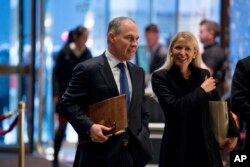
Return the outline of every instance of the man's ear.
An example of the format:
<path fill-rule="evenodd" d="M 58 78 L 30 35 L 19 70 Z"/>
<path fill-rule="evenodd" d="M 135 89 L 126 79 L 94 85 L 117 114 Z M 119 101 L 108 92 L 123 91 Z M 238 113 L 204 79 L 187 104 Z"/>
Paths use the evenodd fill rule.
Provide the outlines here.
<path fill-rule="evenodd" d="M 108 33 L 108 38 L 110 42 L 113 42 L 115 37 L 113 33 L 111 32 Z"/>

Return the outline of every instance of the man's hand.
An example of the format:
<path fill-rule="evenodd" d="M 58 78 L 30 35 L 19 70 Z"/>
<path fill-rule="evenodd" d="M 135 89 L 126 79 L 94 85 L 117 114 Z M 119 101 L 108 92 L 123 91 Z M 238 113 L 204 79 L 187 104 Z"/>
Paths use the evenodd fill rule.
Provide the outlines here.
<path fill-rule="evenodd" d="M 91 141 L 96 142 L 102 143 L 107 141 L 108 139 L 108 137 L 103 134 L 103 131 L 108 131 L 112 129 L 112 128 L 107 127 L 99 124 L 93 124 L 90 129 L 90 137 Z"/>

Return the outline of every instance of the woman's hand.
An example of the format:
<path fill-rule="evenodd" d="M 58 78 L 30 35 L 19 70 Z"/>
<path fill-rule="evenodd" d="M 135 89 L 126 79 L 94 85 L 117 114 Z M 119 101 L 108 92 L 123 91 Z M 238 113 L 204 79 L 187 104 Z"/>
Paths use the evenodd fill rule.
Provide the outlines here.
<path fill-rule="evenodd" d="M 230 137 L 232 138 L 227 138 L 220 147 L 221 150 L 227 152 L 232 151 L 237 145 L 238 137 Z"/>
<path fill-rule="evenodd" d="M 207 93 L 215 89 L 216 87 L 216 83 L 214 78 L 212 77 L 210 77 L 206 79 L 201 85 L 201 86 L 206 93 Z"/>

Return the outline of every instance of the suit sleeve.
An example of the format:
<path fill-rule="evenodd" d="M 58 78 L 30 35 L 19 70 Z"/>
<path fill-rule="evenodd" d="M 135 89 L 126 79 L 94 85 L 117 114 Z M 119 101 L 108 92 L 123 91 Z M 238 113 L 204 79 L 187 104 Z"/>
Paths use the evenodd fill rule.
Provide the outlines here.
<path fill-rule="evenodd" d="M 149 129 L 148 127 L 150 115 L 150 111 L 145 108 L 145 104 L 146 100 L 144 89 L 145 85 L 144 84 L 145 79 L 145 75 L 143 71 L 142 70 L 143 75 L 142 75 L 143 77 L 142 82 L 142 86 L 143 90 L 142 88 L 143 93 L 142 91 L 143 96 L 143 100 L 141 112 L 141 116 L 142 124 L 147 130 L 149 133 Z"/>
<path fill-rule="evenodd" d="M 250 121 L 250 80 L 249 75 L 250 77 L 250 71 L 248 67 L 248 69 L 246 68 L 250 65 L 241 61 L 239 61 L 236 66 L 236 67 L 232 82 L 231 99 L 231 110 L 236 113 L 239 117 L 241 119 L 248 122 Z"/>
<path fill-rule="evenodd" d="M 66 91 L 62 98 L 61 102 L 60 103 L 60 111 L 66 118 L 73 127 L 78 134 L 81 139 L 87 139 L 89 136 L 89 130 L 93 123 L 84 113 L 82 109 L 82 105 L 83 107 L 87 101 L 88 82 L 88 78 L 89 78 L 85 69 L 83 65 L 80 62 L 74 70 L 72 76 L 72 78 Z"/>
<path fill-rule="evenodd" d="M 145 106 L 146 99 L 144 95 L 144 76 L 145 76 L 143 71 L 142 74 L 143 72 L 143 77 L 141 81 L 142 87 L 141 91 L 143 96 L 142 95 L 141 112 L 141 127 L 137 134 L 136 133 L 136 138 L 137 138 L 139 142 L 136 142 L 134 148 L 136 151 L 134 155 L 133 156 L 137 159 L 141 159 L 136 163 L 140 162 L 140 164 L 135 165 L 138 166 L 145 166 L 148 162 L 152 160 L 153 156 L 153 150 L 151 141 L 149 139 L 150 133 L 149 126 L 148 128 L 150 113 L 150 109 L 146 107 Z M 140 70 L 142 71 L 144 70 Z"/>
<path fill-rule="evenodd" d="M 60 95 L 59 91 L 60 93 L 60 80 L 59 78 L 61 74 L 60 71 L 61 71 L 60 69 L 62 66 L 62 62 L 64 55 L 62 51 L 60 51 L 57 56 L 56 58 L 55 65 L 53 71 L 53 96 L 58 96 Z"/>
<path fill-rule="evenodd" d="M 227 136 L 230 137 L 238 137 L 240 133 L 239 128 L 237 127 L 232 115 L 231 111 L 228 111 L 228 119 L 229 123 L 228 128 L 228 132 Z"/>

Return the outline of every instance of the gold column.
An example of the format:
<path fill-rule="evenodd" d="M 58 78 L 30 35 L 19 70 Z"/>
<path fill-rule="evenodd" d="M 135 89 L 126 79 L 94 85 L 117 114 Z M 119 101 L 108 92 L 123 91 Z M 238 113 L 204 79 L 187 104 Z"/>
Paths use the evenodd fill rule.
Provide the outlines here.
<path fill-rule="evenodd" d="M 18 123 L 19 125 L 19 167 L 25 167 L 25 152 L 24 135 L 24 121 L 25 107 L 25 103 L 22 101 L 20 101 L 18 105 L 19 117 Z"/>

